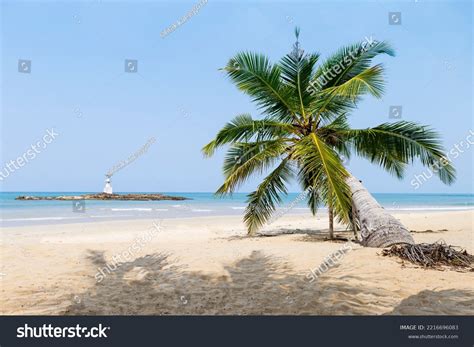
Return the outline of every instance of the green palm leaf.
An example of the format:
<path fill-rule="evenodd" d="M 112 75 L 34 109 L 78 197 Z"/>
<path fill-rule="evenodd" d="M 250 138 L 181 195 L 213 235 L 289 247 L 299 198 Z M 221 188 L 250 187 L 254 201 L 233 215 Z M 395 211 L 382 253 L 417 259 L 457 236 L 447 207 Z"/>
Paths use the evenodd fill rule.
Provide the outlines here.
<path fill-rule="evenodd" d="M 321 198 L 321 193 L 317 190 L 318 185 L 314 186 L 314 182 L 310 179 L 311 175 L 307 175 L 310 177 L 305 177 L 300 171 L 299 177 L 301 186 L 306 197 L 307 204 L 312 214 L 316 215 L 318 207 L 325 201 Z"/>
<path fill-rule="evenodd" d="M 337 153 L 327 145 L 316 134 L 312 133 L 296 144 L 294 158 L 298 160 L 301 167 L 302 174 L 308 179 L 312 186 L 317 188 L 325 202 L 333 206 L 335 213 L 341 221 L 350 222 L 349 217 L 349 212 L 351 208 L 350 191 L 345 181 L 348 174 L 341 162 Z"/>
<path fill-rule="evenodd" d="M 354 102 L 361 96 L 368 93 L 378 98 L 382 96 L 384 88 L 383 69 L 382 65 L 380 64 L 366 69 L 345 82 L 336 86 L 325 88 L 320 93 L 320 97 L 324 99 L 330 100 L 332 97 L 337 96 L 349 99 Z"/>
<path fill-rule="evenodd" d="M 248 195 L 248 204 L 245 211 L 244 220 L 250 235 L 253 235 L 260 227 L 266 223 L 271 215 L 276 210 L 276 205 L 282 202 L 282 195 L 287 195 L 287 190 L 286 185 L 293 175 L 293 173 L 288 158 L 285 158 L 268 176 L 264 178 L 263 182 L 258 186 L 257 190 Z"/>
<path fill-rule="evenodd" d="M 393 49 L 388 43 L 383 41 L 379 42 L 366 40 L 352 45 L 343 47 L 324 62 L 316 72 L 313 80 L 313 84 L 319 87 L 319 90 L 336 86 L 343 84 L 364 71 L 369 68 L 373 60 L 377 55 L 384 54 L 391 56 L 396 55 Z"/>
<path fill-rule="evenodd" d="M 351 157 L 351 153 L 349 144 L 345 135 L 344 135 L 346 130 L 350 130 L 349 124 L 347 120 L 347 113 L 343 113 L 335 118 L 329 123 L 322 126 L 316 130 L 317 135 L 322 138 L 324 142 L 334 149 L 341 155 L 348 159 Z"/>
<path fill-rule="evenodd" d="M 243 114 L 237 116 L 230 122 L 225 125 L 218 133 L 213 141 L 204 146 L 202 150 L 205 156 L 212 156 L 217 148 L 230 143 L 246 141 L 260 141 L 274 139 L 289 136 L 296 131 L 293 126 L 289 124 L 279 122 L 272 119 L 266 118 L 262 120 L 254 120 L 249 114 Z"/>
<path fill-rule="evenodd" d="M 287 147 L 287 142 L 283 139 L 247 143 L 235 143 L 229 148 L 224 161 L 223 171 L 225 176 L 225 180 L 222 186 L 217 190 L 216 194 L 221 195 L 231 193 L 251 175 L 255 173 L 262 173 L 271 167 L 282 154 L 284 154 Z"/>
<path fill-rule="evenodd" d="M 407 163 L 411 163 L 418 157 L 422 164 L 430 167 L 434 165 L 440 166 L 436 173 L 444 184 L 450 184 L 454 182 L 455 178 L 455 170 L 451 163 L 446 160 L 438 133 L 426 126 L 422 126 L 412 122 L 404 121 L 392 123 L 385 123 L 373 128 L 353 130 L 345 130 L 344 134 L 352 144 L 357 153 L 380 165 L 390 172 L 395 173 L 399 178 L 403 177 L 403 173 Z"/>
<path fill-rule="evenodd" d="M 317 94 L 317 98 L 324 101 L 320 104 L 322 104 L 318 110 L 316 121 L 317 122 L 321 116 L 328 112 L 328 106 L 332 103 L 334 98 L 338 98 L 350 102 L 355 106 L 362 95 L 369 93 L 378 98 L 382 96 L 384 88 L 383 69 L 381 65 L 376 65 L 376 66 L 368 68 L 345 82 L 336 86 L 325 88 Z M 337 111 L 342 111 L 342 108 Z"/>
<path fill-rule="evenodd" d="M 349 111 L 355 107 L 361 96 L 368 92 L 378 98 L 382 95 L 384 86 L 383 79 L 383 69 L 381 65 L 377 65 L 372 67 L 370 65 L 374 57 L 381 54 L 387 54 L 394 57 L 394 51 L 387 42 L 370 42 L 364 41 L 351 46 L 344 47 L 335 54 L 329 58 L 319 67 L 310 83 L 311 86 L 306 90 L 316 97 L 310 107 L 316 115 L 316 122 L 320 118 L 329 119 L 335 115 Z"/>
<path fill-rule="evenodd" d="M 306 110 L 314 99 L 311 94 L 306 92 L 306 90 L 312 77 L 313 70 L 316 63 L 318 61 L 319 55 L 313 54 L 306 56 L 299 52 L 297 48 L 291 53 L 286 55 L 279 64 L 283 81 L 294 91 L 293 102 L 299 105 L 298 113 L 304 118 L 307 119 Z"/>
<path fill-rule="evenodd" d="M 249 95 L 263 112 L 282 121 L 290 121 L 297 118 L 296 116 L 297 108 L 291 103 L 293 91 L 292 88 L 283 84 L 281 80 L 281 72 L 278 65 L 272 65 L 264 55 L 247 52 L 243 52 L 230 59 L 227 65 L 224 69 L 232 81 L 240 90 Z"/>

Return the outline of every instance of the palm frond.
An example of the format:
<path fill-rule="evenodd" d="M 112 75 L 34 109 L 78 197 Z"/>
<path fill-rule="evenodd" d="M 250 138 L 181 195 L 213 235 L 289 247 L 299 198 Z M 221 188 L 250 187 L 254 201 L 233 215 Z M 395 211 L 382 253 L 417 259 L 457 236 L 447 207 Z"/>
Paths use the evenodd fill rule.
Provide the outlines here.
<path fill-rule="evenodd" d="M 436 172 L 442 182 L 446 184 L 450 184 L 454 182 L 456 173 L 454 168 L 450 162 L 445 157 L 441 143 L 439 134 L 429 127 L 406 121 L 391 123 L 385 123 L 373 128 L 363 129 L 345 130 L 342 135 L 346 136 L 353 146 L 355 151 L 360 155 L 383 167 L 388 171 L 393 173 L 399 178 L 403 177 L 404 170 L 407 164 L 413 162 L 416 158 L 420 159 L 421 163 L 426 166 L 431 167 L 434 165 L 439 167 Z"/>
<path fill-rule="evenodd" d="M 322 126 L 316 130 L 317 135 L 328 145 L 346 158 L 349 159 L 351 155 L 350 147 L 346 137 L 344 135 L 344 131 L 350 130 L 350 126 L 347 120 L 347 113 L 343 113 L 335 118 L 330 122 Z"/>
<path fill-rule="evenodd" d="M 235 143 L 229 148 L 224 161 L 223 171 L 225 176 L 225 180 L 221 187 L 220 186 L 215 194 L 222 195 L 234 192 L 236 188 L 246 180 L 252 173 L 262 173 L 271 168 L 282 154 L 284 154 L 287 147 L 286 141 L 282 139 L 273 140 L 247 143 Z"/>
<path fill-rule="evenodd" d="M 313 95 L 313 99 L 308 108 L 308 112 L 315 116 L 313 118 L 318 127 L 321 121 L 327 122 L 331 121 L 342 113 L 347 113 L 355 109 L 360 98 L 358 96 L 355 100 L 349 98 L 337 95 L 333 95 L 329 97 L 323 93 L 319 92 Z M 318 119 L 316 122 L 316 115 Z"/>
<path fill-rule="evenodd" d="M 288 122 L 297 119 L 295 105 L 292 104 L 292 88 L 283 84 L 281 80 L 281 71 L 279 65 L 272 65 L 265 55 L 247 52 L 243 52 L 237 54 L 234 58 L 230 59 L 227 65 L 224 69 L 231 80 L 239 89 L 251 97 L 252 99 L 263 112 L 282 121 Z"/>
<path fill-rule="evenodd" d="M 203 147 L 202 151 L 205 156 L 212 156 L 217 148 L 221 147 L 227 144 L 238 142 L 261 141 L 287 137 L 296 131 L 292 125 L 276 121 L 273 119 L 267 118 L 260 120 L 255 120 L 248 114 L 237 115 L 232 121 L 229 122 L 219 131 L 214 140 L 213 140 Z"/>
<path fill-rule="evenodd" d="M 348 174 L 341 162 L 337 153 L 327 145 L 315 133 L 311 133 L 295 145 L 294 159 L 298 161 L 301 168 L 301 174 L 305 176 L 311 186 L 316 188 L 327 205 L 332 205 L 339 220 L 349 223 L 349 214 L 351 207 L 350 191 L 345 181 Z"/>
<path fill-rule="evenodd" d="M 269 218 L 276 208 L 276 204 L 282 203 L 282 196 L 287 195 L 287 190 L 286 185 L 293 175 L 288 156 L 268 175 L 258 187 L 257 190 L 248 195 L 248 204 L 245 211 L 244 220 L 249 234 L 252 235 L 267 222 Z"/>
<path fill-rule="evenodd" d="M 302 117 L 306 119 L 306 110 L 310 105 L 314 98 L 307 90 L 310 81 L 312 77 L 314 67 L 319 58 L 319 54 L 313 54 L 306 56 L 296 50 L 283 57 L 279 64 L 281 72 L 281 77 L 285 83 L 287 85 L 295 92 L 292 96 L 293 102 L 299 105 L 298 112 Z"/>
<path fill-rule="evenodd" d="M 363 94 L 369 93 L 376 97 L 380 97 L 383 92 L 384 83 L 383 76 L 383 69 L 381 65 L 371 66 L 371 63 L 374 57 L 380 54 L 387 54 L 391 56 L 395 54 L 393 50 L 388 43 L 384 42 L 368 41 L 364 41 L 353 45 L 344 47 L 325 61 L 317 70 L 307 90 L 315 97 L 310 108 L 316 115 L 316 123 L 320 118 L 329 119 L 336 114 L 349 111 L 355 107 Z"/>
<path fill-rule="evenodd" d="M 316 72 L 313 81 L 313 85 L 319 90 L 329 88 L 343 84 L 364 71 L 370 68 L 372 61 L 377 55 L 384 54 L 391 56 L 395 55 L 393 48 L 387 42 L 371 40 L 366 40 L 355 44 L 343 47 L 337 52 L 328 58 L 320 67 Z"/>
<path fill-rule="evenodd" d="M 366 69 L 345 82 L 336 86 L 325 88 L 320 93 L 321 98 L 329 100 L 333 97 L 337 96 L 349 99 L 354 103 L 361 96 L 368 93 L 378 98 L 382 96 L 384 89 L 383 68 L 381 64 L 379 64 Z"/>
<path fill-rule="evenodd" d="M 309 207 L 312 214 L 316 215 L 318 208 L 323 202 L 321 195 L 318 191 L 317 186 L 313 186 L 313 183 L 310 177 L 306 177 L 300 172 L 298 176 L 300 181 L 300 184 L 303 190 L 306 195 L 306 199 L 308 207 Z"/>

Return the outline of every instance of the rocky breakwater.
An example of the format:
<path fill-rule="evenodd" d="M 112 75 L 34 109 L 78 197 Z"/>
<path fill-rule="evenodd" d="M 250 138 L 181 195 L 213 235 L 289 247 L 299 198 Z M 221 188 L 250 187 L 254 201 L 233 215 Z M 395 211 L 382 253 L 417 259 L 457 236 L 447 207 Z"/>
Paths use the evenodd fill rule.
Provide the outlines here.
<path fill-rule="evenodd" d="M 75 200 L 118 200 L 141 201 L 166 200 L 189 200 L 188 198 L 176 196 L 171 196 L 159 194 L 112 194 L 99 193 L 95 194 L 88 194 L 73 196 L 60 195 L 58 196 L 20 196 L 16 197 L 16 200 L 62 200 L 66 201 Z"/>

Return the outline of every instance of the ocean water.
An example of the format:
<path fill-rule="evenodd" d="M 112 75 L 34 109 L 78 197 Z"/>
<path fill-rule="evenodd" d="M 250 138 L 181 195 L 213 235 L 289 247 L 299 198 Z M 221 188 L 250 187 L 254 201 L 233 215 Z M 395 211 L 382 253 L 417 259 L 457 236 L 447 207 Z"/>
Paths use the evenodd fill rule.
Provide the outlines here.
<path fill-rule="evenodd" d="M 50 192 L 1 192 L 0 197 L 0 225 L 4 227 L 43 224 L 89 222 L 104 220 L 113 220 L 143 218 L 150 219 L 173 218 L 188 218 L 206 216 L 242 215 L 246 205 L 247 193 L 236 193 L 231 197 L 219 198 L 210 193 L 183 193 L 167 192 L 162 194 L 187 197 L 191 200 L 175 201 L 93 201 L 87 200 L 81 213 L 74 209 L 72 201 L 26 201 L 14 200 L 18 195 L 39 195 L 44 196 L 67 195 L 80 195 L 88 192 L 70 192 L 66 193 Z M 375 193 L 374 196 L 382 206 L 389 210 L 398 211 L 431 211 L 470 210 L 474 209 L 474 194 L 401 194 Z M 279 208 L 282 212 L 294 214 L 309 212 L 301 193 L 291 193 L 285 197 L 283 202 Z M 322 206 L 321 210 L 325 210 Z"/>

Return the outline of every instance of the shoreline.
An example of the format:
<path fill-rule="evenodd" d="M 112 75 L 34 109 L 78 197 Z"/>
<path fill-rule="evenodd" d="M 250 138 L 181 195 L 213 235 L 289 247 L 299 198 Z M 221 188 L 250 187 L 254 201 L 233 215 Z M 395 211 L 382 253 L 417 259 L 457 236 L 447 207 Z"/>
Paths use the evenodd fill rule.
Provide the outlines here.
<path fill-rule="evenodd" d="M 368 248 L 353 244 L 337 265 L 329 269 L 312 282 L 308 281 L 308 274 L 323 263 L 325 258 L 343 248 L 345 241 L 327 241 L 327 216 L 321 212 L 316 218 L 306 215 L 285 215 L 262 230 L 280 233 L 271 237 L 248 237 L 240 216 L 199 217 L 161 220 L 159 229 L 152 229 L 159 219 L 67 224 L 40 226 L 2 228 L 0 242 L 2 261 L 0 268 L 0 314 L 91 315 L 225 314 L 354 315 L 409 314 L 467 315 L 474 314 L 473 273 L 422 269 L 394 258 L 379 256 L 380 249 Z M 452 212 L 408 213 L 395 214 L 412 232 L 416 242 L 434 242 L 442 238 L 449 244 L 463 247 L 470 253 L 474 253 L 473 232 L 474 211 L 456 211 Z M 336 226 L 336 234 L 347 238 L 353 234 Z M 100 268 L 104 276 L 101 281 L 96 280 Z"/>
<path fill-rule="evenodd" d="M 11 218 L 3 219 L 0 213 L 0 230 L 10 228 L 20 228 L 40 226 L 45 226 L 64 225 L 66 226 L 85 223 L 90 224 L 105 222 L 105 223 L 124 222 L 131 222 L 151 220 L 177 220 L 179 219 L 188 220 L 204 218 L 232 218 L 237 217 L 242 218 L 243 214 L 239 213 L 229 214 L 214 214 L 210 213 L 206 215 L 186 216 L 160 216 L 158 213 L 162 210 L 157 208 L 156 211 L 147 211 L 151 213 L 157 213 L 155 217 L 139 215 L 135 216 L 128 216 L 124 218 L 120 216 L 116 217 L 112 215 L 102 216 L 91 216 L 86 213 L 74 217 L 60 216 L 20 218 Z M 419 213 L 430 214 L 456 212 L 474 212 L 474 207 L 458 208 L 426 208 L 420 207 L 415 209 L 405 208 L 393 209 L 385 208 L 389 213 L 394 215 L 415 214 Z M 282 215 L 277 220 L 286 216 L 292 217 L 297 216 L 304 216 L 309 215 L 309 208 L 308 211 L 304 210 L 297 212 L 291 211 Z M 323 207 L 317 211 L 317 216 L 323 215 L 327 215 L 327 209 Z M 11 225 L 3 225 L 7 223 L 11 223 Z M 240 210 L 232 209 L 235 211 L 242 211 Z"/>

